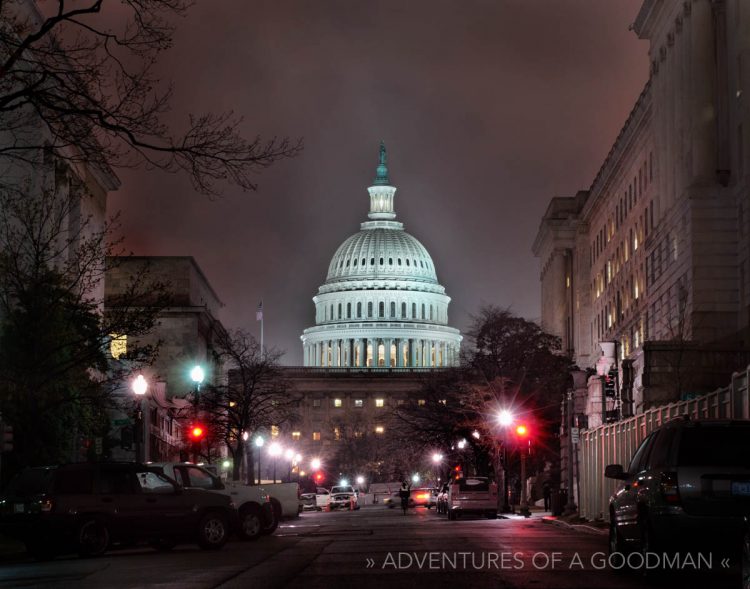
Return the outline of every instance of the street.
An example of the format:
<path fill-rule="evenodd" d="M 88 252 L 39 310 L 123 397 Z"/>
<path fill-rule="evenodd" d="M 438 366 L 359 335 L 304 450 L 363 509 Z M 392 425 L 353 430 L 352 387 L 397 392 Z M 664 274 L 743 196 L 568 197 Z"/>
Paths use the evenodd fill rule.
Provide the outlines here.
<path fill-rule="evenodd" d="M 36 563 L 32 561 L 9 563 L 0 569 L 0 587 L 24 587 L 129 588 L 133 587 L 188 588 L 252 588 L 408 587 L 534 588 L 641 587 L 731 587 L 732 577 L 721 572 L 712 576 L 693 572 L 671 572 L 658 578 L 595 568 L 606 564 L 607 536 L 559 527 L 538 517 L 527 520 L 519 518 L 491 520 L 467 518 L 452 522 L 430 510 L 412 508 L 405 517 L 399 510 L 370 505 L 356 512 L 306 512 L 299 518 L 283 524 L 275 535 L 250 543 L 232 540 L 221 552 L 203 551 L 192 545 L 182 545 L 167 554 L 145 548 L 114 550 L 102 557 L 91 559 L 67 557 L 51 562 Z"/>

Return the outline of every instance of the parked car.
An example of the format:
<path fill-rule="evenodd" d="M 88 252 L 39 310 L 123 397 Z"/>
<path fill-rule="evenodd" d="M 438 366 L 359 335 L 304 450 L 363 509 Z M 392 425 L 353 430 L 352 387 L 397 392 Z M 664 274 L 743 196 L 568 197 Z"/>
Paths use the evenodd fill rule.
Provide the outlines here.
<path fill-rule="evenodd" d="M 447 502 L 447 511 L 448 519 L 454 520 L 464 514 L 472 514 L 483 515 L 491 519 L 497 519 L 498 488 L 496 484 L 485 477 L 466 477 L 452 482 L 449 486 Z"/>
<path fill-rule="evenodd" d="M 350 510 L 355 510 L 359 509 L 358 500 L 358 492 L 350 485 L 333 486 L 330 491 L 330 495 L 329 506 L 331 510 L 343 508 Z"/>
<path fill-rule="evenodd" d="M 301 496 L 302 505 L 303 510 L 315 510 L 320 511 L 326 508 L 330 499 L 330 492 L 324 488 L 318 487 L 315 493 L 303 493 Z"/>
<path fill-rule="evenodd" d="M 272 505 L 276 516 L 278 520 L 298 517 L 302 510 L 302 504 L 300 500 L 300 488 L 298 482 L 290 482 L 288 483 L 278 483 L 270 484 L 264 483 L 260 486 L 270 496 Z"/>
<path fill-rule="evenodd" d="M 419 488 L 410 490 L 409 507 L 426 507 L 430 509 L 436 505 L 438 490 L 433 488 Z"/>
<path fill-rule="evenodd" d="M 270 535 L 277 529 L 279 521 L 268 493 L 260 487 L 231 483 L 226 484 L 217 476 L 207 468 L 190 463 L 181 462 L 152 463 L 148 466 L 165 474 L 174 480 L 184 488 L 208 490 L 223 494 L 231 498 L 237 509 L 239 516 L 239 522 L 238 533 L 241 538 L 248 540 L 255 540 L 261 535 Z"/>
<path fill-rule="evenodd" d="M 400 495 L 399 490 L 391 493 L 383 500 L 383 504 L 389 508 L 400 507 L 401 504 L 400 499 Z"/>
<path fill-rule="evenodd" d="M 621 481 L 609 504 L 610 525 L 609 544 L 610 552 L 628 552 L 636 549 L 645 552 L 676 551 L 683 547 L 691 549 L 706 548 L 730 549 L 736 554 L 746 532 L 744 522 L 750 511 L 750 421 L 710 420 L 697 421 L 678 419 L 669 422 L 651 433 L 638 448 L 626 470 L 619 464 L 606 466 L 605 476 Z"/>
<path fill-rule="evenodd" d="M 196 541 L 203 549 L 218 549 L 224 545 L 233 527 L 237 525 L 237 513 L 230 498 L 217 493 L 194 490 L 184 490 L 173 480 L 148 466 L 131 463 L 85 463 L 51 467 L 26 469 L 10 483 L 0 501 L 0 532 L 24 542 L 30 554 L 38 558 L 51 558 L 67 549 L 75 550 L 82 556 L 96 556 L 105 552 L 111 544 L 119 542 L 130 543 L 144 539 L 158 549 L 167 550 L 182 541 Z"/>

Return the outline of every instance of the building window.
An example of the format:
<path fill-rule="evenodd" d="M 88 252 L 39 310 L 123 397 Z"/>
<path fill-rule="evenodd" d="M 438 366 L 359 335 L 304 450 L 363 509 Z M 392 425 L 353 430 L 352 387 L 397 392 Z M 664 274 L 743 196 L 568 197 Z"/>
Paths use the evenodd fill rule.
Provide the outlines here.
<path fill-rule="evenodd" d="M 351 303 L 347 303 L 347 319 L 351 318 Z"/>
<path fill-rule="evenodd" d="M 421 311 L 421 315 L 423 320 L 426 319 L 426 308 L 424 302 L 422 305 Z"/>
<path fill-rule="evenodd" d="M 276 425 L 272 425 L 271 428 L 271 437 L 278 437 L 280 433 L 280 430 L 278 426 Z"/>
<path fill-rule="evenodd" d="M 384 259 L 382 256 L 379 260 L 379 265 L 383 266 L 382 265 L 384 264 Z"/>
<path fill-rule="evenodd" d="M 375 427 L 375 433 L 379 435 L 383 434 L 385 430 L 384 431 L 384 427 L 379 425 Z"/>
<path fill-rule="evenodd" d="M 363 407 L 364 403 L 363 404 L 363 399 L 355 399 L 354 402 L 354 406 L 357 407 Z"/>
<path fill-rule="evenodd" d="M 127 335 L 110 334 L 110 352 L 113 359 L 119 359 L 127 354 Z"/>
<path fill-rule="evenodd" d="M 341 319 L 342 317 L 342 306 L 340 302 L 338 305 L 338 319 Z"/>
<path fill-rule="evenodd" d="M 379 408 L 380 408 L 384 407 L 384 399 L 382 398 L 379 398 L 375 399 L 375 406 Z"/>
<path fill-rule="evenodd" d="M 337 398 L 333 400 L 334 407 L 340 408 L 343 404 L 342 400 L 343 399 Z"/>
<path fill-rule="evenodd" d="M 425 406 L 426 404 L 426 400 L 424 399 L 419 399 L 417 403 L 419 407 L 420 406 Z"/>
<path fill-rule="evenodd" d="M 362 316 L 362 306 L 361 302 L 358 302 L 357 305 L 357 318 L 361 318 Z"/>
<path fill-rule="evenodd" d="M 412 303 L 412 318 L 416 318 L 417 316 L 417 308 L 416 303 Z"/>
<path fill-rule="evenodd" d="M 370 319 L 373 315 L 373 304 L 372 302 L 368 302 L 368 317 L 370 317 Z"/>
<path fill-rule="evenodd" d="M 320 441 L 321 439 L 321 434 L 319 431 L 315 431 L 312 433 L 312 437 L 313 441 Z"/>
<path fill-rule="evenodd" d="M 385 314 L 384 307 L 384 302 L 380 302 L 379 305 L 379 317 L 382 318 L 383 318 Z"/>
<path fill-rule="evenodd" d="M 321 400 L 319 399 L 313 399 L 313 408 L 320 408 L 321 406 Z"/>
<path fill-rule="evenodd" d="M 406 317 L 407 306 L 405 302 L 403 302 L 401 306 L 401 317 L 404 318 Z"/>
<path fill-rule="evenodd" d="M 301 438 L 301 432 L 297 431 L 293 431 L 291 435 L 293 440 L 295 441 L 299 441 Z"/>
<path fill-rule="evenodd" d="M 396 315 L 396 304 L 395 302 L 391 302 L 390 305 L 390 315 L 391 317 L 395 317 Z"/>
<path fill-rule="evenodd" d="M 333 430 L 335 440 L 338 441 L 341 439 L 341 431 L 339 427 L 337 426 L 338 427 L 334 427 L 334 432 Z"/>

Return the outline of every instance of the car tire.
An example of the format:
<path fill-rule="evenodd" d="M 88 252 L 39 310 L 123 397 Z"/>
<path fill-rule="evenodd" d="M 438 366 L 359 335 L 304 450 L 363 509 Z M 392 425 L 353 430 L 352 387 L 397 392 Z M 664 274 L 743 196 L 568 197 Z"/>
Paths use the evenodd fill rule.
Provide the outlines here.
<path fill-rule="evenodd" d="M 239 520 L 239 535 L 242 540 L 249 541 L 257 540 L 260 536 L 262 531 L 262 518 L 261 513 L 257 506 L 248 506 L 241 509 Z"/>
<path fill-rule="evenodd" d="M 497 519 L 498 517 L 498 516 L 497 512 L 491 512 L 486 514 L 487 519 Z"/>
<path fill-rule="evenodd" d="M 109 547 L 110 537 L 109 531 L 104 521 L 98 517 L 85 517 L 81 522 L 78 527 L 76 536 L 79 556 L 84 557 L 94 557 L 99 556 L 105 553 Z"/>
<path fill-rule="evenodd" d="M 613 514 L 611 514 L 610 517 L 609 533 L 608 548 L 609 556 L 615 553 L 619 553 L 625 555 L 627 554 L 620 532 Z"/>
<path fill-rule="evenodd" d="M 221 548 L 226 544 L 229 534 L 229 525 L 227 516 L 217 511 L 210 511 L 203 516 L 199 523 L 197 531 L 198 543 L 201 548 L 205 550 L 216 550 Z"/>
<path fill-rule="evenodd" d="M 261 535 L 270 535 L 274 533 L 278 527 L 281 519 L 279 514 L 277 516 L 277 512 L 274 508 L 272 511 L 273 517 L 273 521 L 266 526 L 261 528 Z"/>

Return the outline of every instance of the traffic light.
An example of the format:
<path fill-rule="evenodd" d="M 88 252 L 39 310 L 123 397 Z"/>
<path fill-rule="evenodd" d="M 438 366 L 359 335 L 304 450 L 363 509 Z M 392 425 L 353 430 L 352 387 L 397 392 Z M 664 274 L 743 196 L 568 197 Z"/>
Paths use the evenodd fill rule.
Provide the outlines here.
<path fill-rule="evenodd" d="M 527 426 L 523 424 L 521 424 L 516 427 L 516 433 L 519 438 L 527 438 L 529 434 L 529 432 Z"/>
<path fill-rule="evenodd" d="M 321 473 L 319 472 L 315 474 L 315 480 L 318 484 L 322 483 L 324 479 L 324 475 Z"/>
<path fill-rule="evenodd" d="M 196 442 L 200 442 L 205 438 L 206 432 L 205 428 L 199 424 L 194 424 L 190 429 L 189 434 L 191 441 Z"/>
<path fill-rule="evenodd" d="M 13 433 L 13 427 L 10 425 L 6 425 L 4 424 L 2 428 L 2 452 L 9 452 L 13 451 L 14 442 Z"/>
<path fill-rule="evenodd" d="M 616 395 L 616 385 L 618 373 L 616 369 L 610 369 L 606 375 L 604 375 L 604 392 L 606 397 L 614 398 Z"/>

